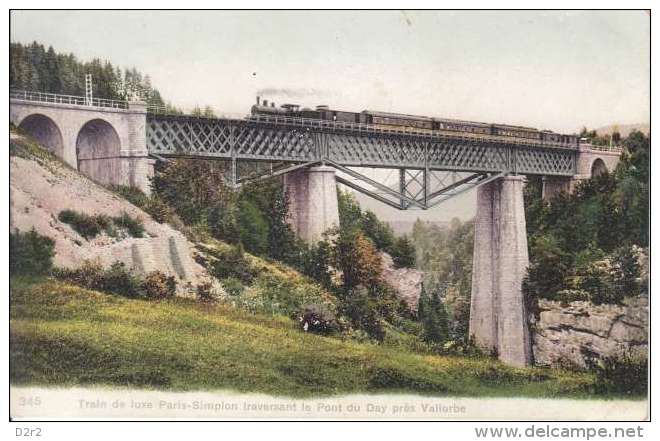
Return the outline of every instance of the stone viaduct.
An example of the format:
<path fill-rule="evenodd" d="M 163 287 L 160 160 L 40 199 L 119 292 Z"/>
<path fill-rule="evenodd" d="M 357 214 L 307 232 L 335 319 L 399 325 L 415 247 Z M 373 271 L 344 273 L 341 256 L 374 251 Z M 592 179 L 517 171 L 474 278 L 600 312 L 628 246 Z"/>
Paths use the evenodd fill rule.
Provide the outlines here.
<path fill-rule="evenodd" d="M 59 102 L 34 101 L 27 99 L 11 99 L 10 112 L 10 122 L 25 131 L 71 166 L 101 184 L 129 185 L 139 188 L 148 193 L 150 189 L 150 178 L 153 174 L 154 159 L 150 158 L 146 146 L 145 134 L 146 116 L 146 104 L 139 102 L 124 103 L 116 101 L 96 100 L 95 105 L 83 105 L 72 96 Z"/>
<path fill-rule="evenodd" d="M 532 147 L 516 151 L 510 145 L 506 151 L 496 145 L 481 146 L 464 138 L 459 144 L 421 144 L 416 140 L 400 141 L 393 150 L 393 141 L 378 133 L 370 134 L 368 128 L 360 128 L 360 135 L 313 132 L 303 127 L 281 129 L 275 126 L 260 128 L 258 133 L 239 122 L 189 121 L 150 117 L 143 102 L 81 102 L 79 97 L 35 97 L 25 94 L 10 96 L 10 120 L 76 169 L 102 184 L 117 184 L 135 186 L 148 193 L 155 159 L 168 155 L 231 160 L 234 175 L 237 159 L 288 160 L 295 163 L 270 175 L 283 175 L 290 203 L 290 223 L 298 235 L 309 242 L 318 241 L 326 230 L 339 223 L 336 183 L 340 183 L 361 191 L 365 191 L 337 174 L 336 170 L 358 176 L 348 165 L 384 167 L 401 164 L 414 170 L 401 169 L 401 191 L 395 194 L 400 204 L 368 191 L 372 197 L 401 209 L 417 206 L 426 209 L 454 195 L 464 190 L 453 192 L 459 188 L 477 188 L 477 209 L 475 224 L 470 332 L 481 347 L 497 351 L 502 361 L 515 366 L 527 366 L 532 362 L 531 342 L 521 285 L 528 263 L 528 253 L 523 198 L 524 174 L 544 175 L 543 198 L 550 199 L 561 191 L 570 191 L 578 181 L 614 169 L 619 159 L 620 151 L 603 151 L 589 145 L 581 145 L 577 151 L 556 151 Z M 438 161 L 438 170 L 470 170 L 478 172 L 432 193 L 426 185 L 433 175 L 433 161 Z M 423 189 L 414 194 L 408 185 L 421 180 Z M 363 176 L 363 180 L 384 191 L 393 191 Z M 369 158 L 379 151 L 381 164 Z M 361 151 L 358 159 L 354 151 Z"/>

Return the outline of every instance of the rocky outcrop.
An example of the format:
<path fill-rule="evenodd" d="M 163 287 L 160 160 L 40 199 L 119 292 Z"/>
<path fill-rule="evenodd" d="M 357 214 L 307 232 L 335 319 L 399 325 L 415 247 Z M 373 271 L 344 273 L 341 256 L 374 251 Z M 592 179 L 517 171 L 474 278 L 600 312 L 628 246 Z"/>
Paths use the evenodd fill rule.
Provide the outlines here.
<path fill-rule="evenodd" d="M 422 284 L 424 276 L 424 272 L 413 268 L 395 268 L 392 257 L 388 253 L 380 252 L 383 266 L 383 278 L 389 285 L 393 287 L 398 297 L 405 301 L 406 303 L 413 312 L 417 312 L 419 298 L 422 290 Z"/>
<path fill-rule="evenodd" d="M 158 270 L 179 280 L 179 293 L 183 295 L 194 293 L 194 287 L 204 282 L 211 282 L 219 292 L 222 288 L 193 258 L 194 248 L 184 235 L 167 224 L 161 224 L 153 220 L 149 215 L 117 195 L 56 160 L 32 159 L 16 156 L 10 156 L 10 230 L 28 231 L 33 228 L 40 234 L 52 238 L 55 242 L 56 255 L 53 262 L 56 266 L 74 268 L 79 266 L 86 260 L 96 260 L 106 267 L 119 260 L 140 274 Z M 86 240 L 67 224 L 58 220 L 58 214 L 66 208 L 91 215 L 100 214 L 118 216 L 124 213 L 143 222 L 145 233 L 143 238 L 98 236 L 91 240 Z"/>
<path fill-rule="evenodd" d="M 635 357 L 646 357 L 648 349 L 648 300 L 645 296 L 625 300 L 623 305 L 595 305 L 589 302 L 573 302 L 567 305 L 552 301 L 539 300 L 540 315 L 533 325 L 534 357 L 537 365 L 589 367 L 592 362 L 600 358 L 618 356 L 627 353 Z"/>

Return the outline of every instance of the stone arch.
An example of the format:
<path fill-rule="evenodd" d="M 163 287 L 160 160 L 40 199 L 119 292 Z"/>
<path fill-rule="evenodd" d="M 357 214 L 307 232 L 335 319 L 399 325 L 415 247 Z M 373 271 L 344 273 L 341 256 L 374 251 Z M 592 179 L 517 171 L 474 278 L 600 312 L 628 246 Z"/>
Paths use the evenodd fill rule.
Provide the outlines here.
<path fill-rule="evenodd" d="M 62 135 L 60 130 L 56 123 L 49 117 L 39 113 L 35 113 L 24 118 L 18 127 L 26 132 L 40 144 L 61 158 L 63 157 L 64 145 Z"/>
<path fill-rule="evenodd" d="M 606 165 L 604 161 L 600 158 L 596 158 L 592 164 L 591 171 L 591 177 L 596 177 L 608 172 L 607 166 Z"/>
<path fill-rule="evenodd" d="M 116 183 L 120 174 L 120 157 L 121 144 L 119 136 L 113 126 L 105 120 L 99 119 L 92 119 L 84 124 L 79 131 L 76 141 L 76 153 L 78 165 L 78 170 L 93 179 L 103 184 Z"/>

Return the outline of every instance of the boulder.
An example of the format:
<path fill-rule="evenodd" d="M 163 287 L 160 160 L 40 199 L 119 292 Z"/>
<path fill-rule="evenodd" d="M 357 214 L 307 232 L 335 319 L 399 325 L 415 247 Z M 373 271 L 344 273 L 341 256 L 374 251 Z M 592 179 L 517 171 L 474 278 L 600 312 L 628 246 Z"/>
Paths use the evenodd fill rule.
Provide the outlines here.
<path fill-rule="evenodd" d="M 404 301 L 413 312 L 417 312 L 418 303 L 422 288 L 422 284 L 424 277 L 424 272 L 413 268 L 395 268 L 392 257 L 388 253 L 380 252 L 383 266 L 383 279 L 394 289 L 397 296 Z"/>

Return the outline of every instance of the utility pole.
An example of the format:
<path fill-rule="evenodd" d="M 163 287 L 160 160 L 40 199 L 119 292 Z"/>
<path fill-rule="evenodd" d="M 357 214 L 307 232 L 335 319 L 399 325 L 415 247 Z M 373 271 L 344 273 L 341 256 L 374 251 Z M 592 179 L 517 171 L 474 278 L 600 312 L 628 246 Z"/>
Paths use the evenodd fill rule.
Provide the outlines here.
<path fill-rule="evenodd" d="M 93 104 L 93 96 L 92 79 L 92 75 L 88 73 L 88 74 L 85 75 L 85 102 L 87 106 L 92 106 Z"/>

